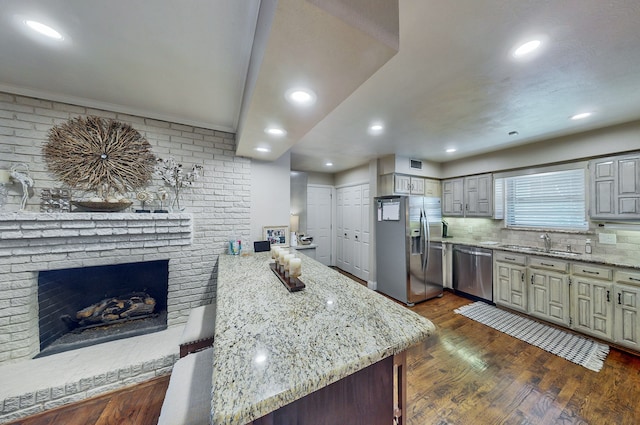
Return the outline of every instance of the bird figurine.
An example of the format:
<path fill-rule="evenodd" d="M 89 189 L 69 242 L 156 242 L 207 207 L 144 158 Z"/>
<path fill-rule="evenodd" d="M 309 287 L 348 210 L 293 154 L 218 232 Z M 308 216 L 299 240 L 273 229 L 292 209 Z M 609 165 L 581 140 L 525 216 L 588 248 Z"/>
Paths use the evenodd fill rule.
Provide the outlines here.
<path fill-rule="evenodd" d="M 13 179 L 19 182 L 22 186 L 23 193 L 21 203 L 20 211 L 25 211 L 26 205 L 29 195 L 29 188 L 33 187 L 34 183 L 33 179 L 28 174 L 29 170 L 28 166 L 23 163 L 14 164 L 11 168 L 10 175 Z M 24 171 L 19 171 L 18 168 L 24 168 Z"/>

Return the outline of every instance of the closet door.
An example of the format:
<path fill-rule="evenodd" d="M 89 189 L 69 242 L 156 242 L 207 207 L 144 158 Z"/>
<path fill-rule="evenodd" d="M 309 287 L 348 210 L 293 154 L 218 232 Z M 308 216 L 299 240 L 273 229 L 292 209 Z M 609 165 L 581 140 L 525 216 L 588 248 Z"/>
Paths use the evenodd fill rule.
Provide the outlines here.
<path fill-rule="evenodd" d="M 341 188 L 336 190 L 336 231 L 335 235 L 336 247 L 336 266 L 341 269 L 345 270 L 344 257 L 343 250 L 344 252 L 345 239 L 344 222 L 344 200 L 345 192 L 343 188 Z"/>
<path fill-rule="evenodd" d="M 370 228 L 371 224 L 371 205 L 369 183 L 337 189 L 336 195 L 337 201 L 336 210 L 336 239 L 337 243 L 336 258 L 336 266 L 345 271 L 364 280 L 368 280 L 370 265 L 369 255 L 371 234 Z"/>
<path fill-rule="evenodd" d="M 329 186 L 307 186 L 307 234 L 313 237 L 313 244 L 317 245 L 316 252 L 316 260 L 327 266 L 331 265 L 332 235 L 332 188 Z"/>

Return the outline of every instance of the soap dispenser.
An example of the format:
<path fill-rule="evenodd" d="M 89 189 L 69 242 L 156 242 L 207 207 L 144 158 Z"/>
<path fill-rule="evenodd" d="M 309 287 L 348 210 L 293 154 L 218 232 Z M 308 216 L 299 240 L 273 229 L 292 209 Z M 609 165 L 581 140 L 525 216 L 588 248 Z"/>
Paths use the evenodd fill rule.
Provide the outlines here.
<path fill-rule="evenodd" d="M 591 239 L 586 239 L 585 246 L 585 253 L 587 254 L 591 254 L 592 252 Z"/>

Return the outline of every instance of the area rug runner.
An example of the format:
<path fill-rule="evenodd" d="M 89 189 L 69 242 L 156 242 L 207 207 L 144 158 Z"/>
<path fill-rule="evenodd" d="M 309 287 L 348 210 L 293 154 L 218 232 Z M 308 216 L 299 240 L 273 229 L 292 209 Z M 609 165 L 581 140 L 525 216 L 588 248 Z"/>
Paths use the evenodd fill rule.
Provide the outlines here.
<path fill-rule="evenodd" d="M 525 317 L 502 310 L 482 302 L 477 302 L 457 308 L 454 312 L 500 331 L 593 371 L 599 372 L 609 352 L 609 345 L 598 343 L 591 339 L 570 333 Z"/>

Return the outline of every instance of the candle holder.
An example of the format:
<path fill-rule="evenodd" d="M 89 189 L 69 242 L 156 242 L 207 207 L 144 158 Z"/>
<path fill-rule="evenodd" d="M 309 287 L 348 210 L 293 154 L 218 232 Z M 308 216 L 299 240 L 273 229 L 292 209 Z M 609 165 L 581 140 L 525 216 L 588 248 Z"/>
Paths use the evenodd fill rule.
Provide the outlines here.
<path fill-rule="evenodd" d="M 306 287 L 304 283 L 300 281 L 297 277 L 290 276 L 288 272 L 285 272 L 284 267 L 284 263 L 281 267 L 277 261 L 269 264 L 271 269 L 274 273 L 288 290 L 290 292 L 295 292 L 303 290 Z"/>

